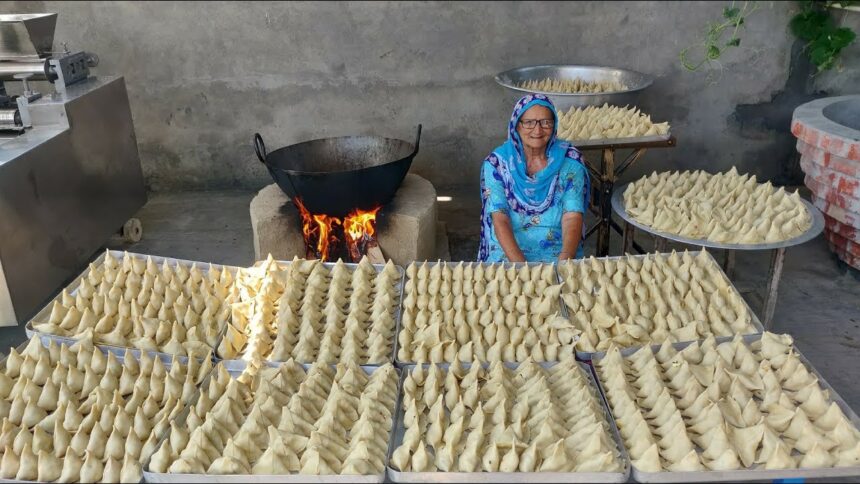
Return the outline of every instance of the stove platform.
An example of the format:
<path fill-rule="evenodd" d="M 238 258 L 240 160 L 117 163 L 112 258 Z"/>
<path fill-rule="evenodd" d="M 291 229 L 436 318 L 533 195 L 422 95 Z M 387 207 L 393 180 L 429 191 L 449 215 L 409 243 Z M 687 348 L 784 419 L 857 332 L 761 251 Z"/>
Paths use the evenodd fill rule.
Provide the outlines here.
<path fill-rule="evenodd" d="M 437 221 L 436 190 L 430 182 L 416 174 L 407 174 L 391 203 L 383 207 L 376 225 L 377 240 L 384 256 L 402 267 L 413 261 L 448 259 L 448 242 L 444 224 Z M 301 218 L 298 211 L 286 195 L 275 183 L 262 189 L 251 202 L 250 211 L 254 242 L 255 256 L 259 261 L 270 254 L 278 260 L 288 260 L 296 256 L 302 258 L 306 256 L 306 250 L 301 231 Z"/>

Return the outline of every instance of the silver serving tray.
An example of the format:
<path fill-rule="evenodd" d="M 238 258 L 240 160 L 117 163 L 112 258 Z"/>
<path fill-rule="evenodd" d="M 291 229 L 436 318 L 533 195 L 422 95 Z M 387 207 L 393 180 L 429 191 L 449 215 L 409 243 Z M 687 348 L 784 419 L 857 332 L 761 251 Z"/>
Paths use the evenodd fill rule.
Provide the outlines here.
<path fill-rule="evenodd" d="M 53 298 L 31 319 L 25 324 L 25 333 L 29 339 L 37 335 L 44 336 L 69 345 L 73 344 L 79 340 L 74 338 L 39 332 L 33 328 L 33 323 L 48 320 L 53 303 L 61 300 L 61 292 Z M 200 268 L 208 268 L 209 263 L 170 258 L 129 252 L 130 257 L 141 259 L 151 257 L 154 262 L 160 265 L 165 262 L 174 267 L 181 265 L 188 267 L 195 263 Z M 89 274 L 89 266 L 66 287 L 70 295 L 75 295 L 78 288 L 83 278 Z M 120 350 L 131 349 L 140 352 L 139 348 L 98 344 L 99 347 L 114 350 Z M 217 269 L 225 268 L 235 276 L 239 268 L 234 266 L 228 266 L 216 264 L 210 264 Z M 103 264 L 106 252 L 102 252 L 92 263 L 97 266 Z M 109 250 L 111 256 L 121 259 L 126 252 L 121 251 Z M 177 355 L 181 362 L 185 363 L 189 356 Z M 218 339 L 218 345 L 226 332 L 226 325 Z M 213 350 L 213 360 L 218 360 L 216 352 L 217 346 Z M 161 355 L 174 356 L 168 353 L 148 351 Z"/>
<path fill-rule="evenodd" d="M 396 332 L 395 337 L 395 348 L 394 363 L 400 368 L 410 365 L 417 365 L 417 362 L 403 361 L 399 360 L 397 353 L 399 349 L 399 335 L 401 328 L 401 323 L 402 301 L 405 291 L 406 276 L 404 271 L 403 282 L 401 286 L 401 306 L 398 310 L 398 315 Z M 462 261 L 465 263 L 471 263 L 473 266 L 480 265 L 485 267 L 491 265 L 501 265 L 505 268 L 515 267 L 520 268 L 524 266 L 532 267 L 538 265 L 551 265 L 555 267 L 556 278 L 558 283 L 562 283 L 559 277 L 557 263 L 533 262 L 507 262 L 491 263 Z M 426 261 L 429 268 L 439 264 L 444 264 L 455 265 L 460 262 L 442 261 Z M 566 308 L 560 296 L 558 301 L 559 307 L 559 314 L 568 318 Z M 446 365 L 449 363 L 437 363 L 437 365 Z M 515 362 L 504 362 L 507 363 L 517 363 Z M 460 362 L 465 364 L 470 362 Z"/>
<path fill-rule="evenodd" d="M 145 482 L 156 483 L 243 483 L 247 482 L 262 483 L 377 483 L 384 482 L 385 474 L 385 468 L 380 474 L 368 475 L 314 475 L 304 474 L 258 475 L 254 474 L 246 475 L 186 474 L 162 473 L 156 473 L 148 470 L 150 462 L 148 460 L 142 467 Z M 223 365 L 231 376 L 236 377 L 242 373 L 247 366 L 246 362 L 239 360 L 224 360 L 217 363 L 210 374 L 202 383 L 196 396 L 183 412 L 179 413 L 175 419 L 176 424 L 184 426 L 191 406 L 196 404 L 202 391 L 206 391 L 218 364 Z M 399 369 L 395 368 L 399 377 L 395 405 L 398 409 L 401 405 L 401 393 L 402 377 Z M 369 375 L 378 369 L 378 366 L 360 366 Z M 170 429 L 158 442 L 156 450 L 170 437 Z M 263 361 L 267 367 L 278 367 L 280 363 Z M 392 411 L 392 433 L 396 424 L 396 413 Z M 314 364 L 300 364 L 306 371 Z M 390 453 L 392 440 L 389 433 L 389 446 L 388 453 Z"/>
<path fill-rule="evenodd" d="M 617 187 L 612 195 L 611 202 L 614 211 L 623 219 L 635 227 L 647 233 L 655 235 L 665 239 L 690 245 L 702 247 L 732 250 L 769 250 L 790 247 L 804 243 L 817 237 L 824 230 L 824 218 L 820 211 L 805 199 L 801 199 L 809 214 L 812 222 L 810 228 L 805 232 L 794 238 L 779 242 L 758 244 L 737 244 L 716 242 L 703 239 L 693 239 L 674 234 L 659 231 L 634 219 L 626 210 L 624 203 L 623 194 L 630 183 Z"/>
<path fill-rule="evenodd" d="M 605 103 L 614 104 L 630 104 L 640 90 L 644 89 L 651 85 L 654 79 L 650 76 L 633 70 L 601 66 L 573 65 L 538 65 L 511 69 L 497 74 L 494 79 L 500 85 L 510 90 L 517 96 L 522 96 L 532 92 L 546 95 L 555 105 L 559 109 L 564 109 L 573 106 L 601 105 Z M 617 81 L 627 86 L 628 90 L 597 93 L 561 93 L 537 91 L 533 91 L 517 86 L 521 83 L 533 80 L 542 80 L 547 78 L 572 80 L 578 78 L 588 81 Z"/>
<path fill-rule="evenodd" d="M 604 417 L 611 430 L 611 436 L 615 444 L 623 468 L 622 472 L 475 472 L 471 473 L 434 471 L 428 472 L 402 472 L 390 467 L 391 455 L 402 442 L 405 431 L 402 420 L 404 412 L 402 405 L 403 394 L 402 389 L 406 374 L 418 365 L 409 365 L 402 369 L 400 385 L 401 393 L 398 400 L 394 431 L 389 447 L 387 470 L 389 480 L 398 483 L 415 483 L 430 482 L 453 483 L 465 482 L 472 483 L 488 483 L 506 482 L 529 483 L 577 483 L 600 482 L 618 483 L 627 481 L 631 470 L 630 461 L 614 421 L 609 415 L 608 409 L 600 393 L 590 370 L 586 364 L 578 363 L 579 367 L 589 384 L 589 389 L 603 409 Z M 549 368 L 557 364 L 557 362 L 537 363 L 544 368 Z M 447 373 L 449 364 L 436 364 L 441 369 Z M 509 368 L 514 369 L 518 367 L 518 363 L 503 363 Z M 471 364 L 462 364 L 463 369 L 471 368 Z M 482 363 L 483 368 L 488 368 L 491 363 Z M 430 364 L 424 364 L 425 369 Z"/>
<path fill-rule="evenodd" d="M 622 148 L 626 145 L 634 146 L 639 144 L 659 142 L 664 141 L 668 141 L 672 136 L 671 132 L 661 135 L 656 135 L 621 138 L 607 138 L 583 140 L 570 140 L 564 139 L 575 147 L 580 148 L 586 148 L 592 146 L 599 146 L 611 144 L 613 146 Z"/>
<path fill-rule="evenodd" d="M 395 323 L 393 337 L 393 352 L 391 358 L 387 361 L 369 363 L 365 366 L 372 366 L 381 365 L 387 363 L 394 363 L 398 349 L 398 337 L 402 312 L 402 302 L 406 277 L 404 268 L 400 266 L 394 265 L 400 276 L 400 282 L 398 286 L 399 295 L 395 308 L 394 321 Z M 276 260 L 277 266 L 289 266 L 292 261 Z M 381 272 L 385 266 L 384 264 L 372 264 L 377 273 Z M 359 265 L 356 263 L 344 263 L 352 272 Z M 337 263 L 327 262 L 321 263 L 330 270 Z M 259 267 L 266 262 L 257 260 L 253 267 Z M 278 360 L 266 360 L 278 362 Z"/>
<path fill-rule="evenodd" d="M 758 317 L 752 310 L 747 302 L 726 275 L 711 253 L 709 251 L 707 254 L 711 261 L 721 274 L 728 286 L 743 303 L 747 311 L 751 318 L 751 324 L 756 332 L 751 334 L 760 334 L 765 331 L 763 326 Z M 576 357 L 581 361 L 588 361 L 596 358 L 598 359 L 605 355 L 604 351 L 593 352 L 581 351 L 576 351 Z M 622 354 L 626 356 L 633 353 L 643 346 L 633 346 L 621 349 Z M 656 256 L 654 252 L 650 254 L 645 254 L 631 255 L 632 258 L 643 259 Z M 717 343 L 731 340 L 734 336 L 715 336 Z M 573 259 L 563 264 L 577 264 L 586 263 L 586 259 Z M 684 347 L 693 342 L 688 342 L 677 342 L 672 344 L 676 349 Z M 564 281 L 561 264 L 556 267 L 559 280 Z M 599 259 L 615 260 L 626 259 L 626 256 L 613 256 Z M 652 348 L 656 350 L 663 344 L 661 343 L 651 343 Z M 690 255 L 694 257 L 698 255 L 702 251 L 689 251 Z M 665 258 L 670 256 L 670 253 L 659 254 Z M 566 304 L 562 301 L 563 308 L 567 310 Z"/>
<path fill-rule="evenodd" d="M 740 482 L 766 480 L 819 478 L 828 479 L 850 476 L 860 476 L 860 466 L 840 467 L 810 468 L 772 470 L 760 469 L 758 464 L 751 468 L 728 471 L 704 471 L 672 472 L 668 471 L 652 473 L 639 471 L 631 462 L 632 476 L 637 482 L 646 483 L 722 482 L 735 481 Z M 793 350 L 810 372 L 816 376 L 821 387 L 829 391 L 830 395 L 829 401 L 836 402 L 844 414 L 854 425 L 856 429 L 860 430 L 860 418 L 805 357 L 794 344 Z M 604 401 L 604 406 L 612 413 L 603 387 L 596 370 L 592 368 L 594 376 Z M 761 339 L 761 335 L 750 335 L 742 338 L 747 345 Z M 694 342 L 688 342 L 675 349 L 682 349 Z M 614 414 L 612 418 L 614 424 Z"/>
<path fill-rule="evenodd" d="M 113 353 L 120 363 L 124 362 L 126 350 L 128 350 L 139 362 L 141 354 L 141 350 L 127 348 L 107 347 L 95 345 L 95 346 L 105 354 Z M 153 357 L 160 359 L 168 371 L 172 368 L 173 355 L 149 351 L 148 354 Z M 48 347 L 50 343 L 71 345 L 63 341 L 58 341 L 50 336 L 37 333 L 32 338 L 39 338 L 43 346 Z M 184 408 L 177 415 L 177 417 L 188 414 L 190 402 L 195 402 L 199 397 L 200 391 L 200 387 L 198 384 L 197 389 L 189 402 L 183 402 Z M 0 482 L 7 483 L 26 483 L 28 484 L 39 481 L 27 481 L 21 480 L 0 478 Z M 31 340 L 27 340 L 15 348 L 20 353 L 25 350 Z M 4 356 L 0 362 L 0 371 L 5 370 L 7 360 L 8 356 Z M 169 425 L 163 436 L 159 438 L 159 445 L 169 434 Z M 211 370 L 209 375 L 201 383 L 208 381 L 211 375 Z M 188 361 L 181 361 L 177 358 L 184 366 Z M 141 482 L 145 482 L 142 474 Z M 141 468 L 143 469 L 143 462 L 141 462 Z"/>

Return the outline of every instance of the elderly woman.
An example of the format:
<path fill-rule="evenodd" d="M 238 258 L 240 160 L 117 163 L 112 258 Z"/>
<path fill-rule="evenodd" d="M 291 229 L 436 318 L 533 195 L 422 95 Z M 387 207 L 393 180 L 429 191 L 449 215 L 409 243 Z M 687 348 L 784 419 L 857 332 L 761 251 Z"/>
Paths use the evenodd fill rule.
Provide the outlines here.
<path fill-rule="evenodd" d="M 514 262 L 534 261 L 549 262 L 582 256 L 583 217 L 588 203 L 589 189 L 588 175 L 579 151 L 568 143 L 557 139 L 558 117 L 554 106 L 548 98 L 539 94 L 530 94 L 516 102 L 508 128 L 508 139 L 484 160 L 481 175 L 482 209 L 482 228 L 478 259 L 487 262 L 509 261 Z"/>

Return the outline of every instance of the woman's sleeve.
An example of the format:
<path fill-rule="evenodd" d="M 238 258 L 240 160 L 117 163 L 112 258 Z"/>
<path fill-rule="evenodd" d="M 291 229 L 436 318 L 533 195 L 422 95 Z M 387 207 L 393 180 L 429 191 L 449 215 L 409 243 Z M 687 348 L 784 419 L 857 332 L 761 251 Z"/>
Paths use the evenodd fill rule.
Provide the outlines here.
<path fill-rule="evenodd" d="M 497 176 L 496 170 L 490 163 L 485 161 L 482 166 L 481 181 L 482 197 L 486 207 L 486 213 L 503 212 L 508 213 L 508 205 L 503 183 Z"/>
<path fill-rule="evenodd" d="M 578 162 L 571 162 L 571 169 L 565 171 L 562 185 L 563 189 L 562 196 L 562 213 L 573 212 L 585 213 L 587 196 L 586 192 L 587 188 L 586 178 L 587 174 L 583 165 Z"/>

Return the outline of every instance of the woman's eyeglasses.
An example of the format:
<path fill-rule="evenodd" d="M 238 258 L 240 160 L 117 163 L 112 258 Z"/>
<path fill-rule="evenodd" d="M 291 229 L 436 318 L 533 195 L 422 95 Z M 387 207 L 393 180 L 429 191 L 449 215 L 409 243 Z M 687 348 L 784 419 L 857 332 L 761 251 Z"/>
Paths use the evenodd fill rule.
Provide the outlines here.
<path fill-rule="evenodd" d="M 539 124 L 541 128 L 546 129 L 552 128 L 554 125 L 554 119 L 539 119 L 541 120 L 533 119 L 520 119 L 518 123 L 525 128 L 530 130 L 535 128 Z"/>

